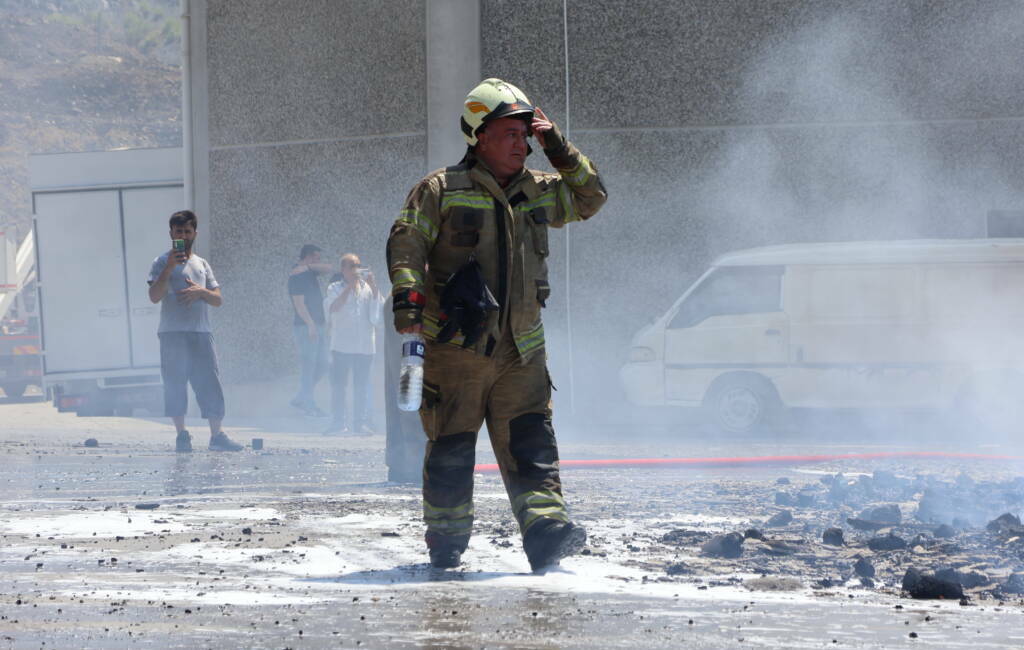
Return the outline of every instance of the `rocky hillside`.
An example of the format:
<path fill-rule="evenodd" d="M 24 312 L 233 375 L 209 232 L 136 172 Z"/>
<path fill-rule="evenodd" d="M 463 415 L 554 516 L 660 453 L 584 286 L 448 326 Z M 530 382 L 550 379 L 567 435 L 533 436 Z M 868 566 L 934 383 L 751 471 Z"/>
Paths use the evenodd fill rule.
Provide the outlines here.
<path fill-rule="evenodd" d="M 13 228 L 23 237 L 31 223 L 28 169 L 28 154 L 181 145 L 180 67 L 178 63 L 180 32 L 177 0 L 0 0 L 0 230 Z"/>

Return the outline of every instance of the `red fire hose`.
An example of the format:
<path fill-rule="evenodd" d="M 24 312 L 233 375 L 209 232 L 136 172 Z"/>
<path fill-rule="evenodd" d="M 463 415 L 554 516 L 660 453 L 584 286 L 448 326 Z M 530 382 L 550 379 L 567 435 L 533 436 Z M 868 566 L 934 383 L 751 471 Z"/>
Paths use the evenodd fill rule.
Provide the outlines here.
<path fill-rule="evenodd" d="M 982 460 L 1024 461 L 1023 457 L 1014 456 L 949 452 L 880 452 L 844 454 L 796 455 L 774 456 L 734 457 L 651 458 L 618 459 L 561 460 L 560 468 L 575 467 L 601 468 L 608 467 L 672 467 L 705 468 L 745 466 L 770 466 L 784 464 L 795 464 L 831 461 L 899 458 L 930 458 Z M 481 473 L 498 472 L 498 464 L 480 464 L 475 466 L 475 471 Z"/>

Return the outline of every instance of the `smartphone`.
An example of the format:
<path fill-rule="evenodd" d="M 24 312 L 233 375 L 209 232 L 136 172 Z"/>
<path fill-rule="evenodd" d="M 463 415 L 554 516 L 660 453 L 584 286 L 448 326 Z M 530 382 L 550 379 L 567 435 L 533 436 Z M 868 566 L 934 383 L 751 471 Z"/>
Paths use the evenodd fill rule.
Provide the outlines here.
<path fill-rule="evenodd" d="M 186 244 L 185 240 L 181 239 L 172 239 L 172 248 L 175 253 L 184 253 L 186 249 Z"/>
<path fill-rule="evenodd" d="M 362 279 L 366 280 L 370 273 L 370 269 L 367 267 L 361 267 L 357 269 L 357 272 Z"/>

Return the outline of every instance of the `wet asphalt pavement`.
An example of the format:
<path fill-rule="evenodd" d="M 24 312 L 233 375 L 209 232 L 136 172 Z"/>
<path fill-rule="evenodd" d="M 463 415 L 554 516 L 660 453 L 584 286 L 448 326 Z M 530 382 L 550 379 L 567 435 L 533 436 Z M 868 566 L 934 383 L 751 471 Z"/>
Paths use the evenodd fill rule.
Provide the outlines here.
<path fill-rule="evenodd" d="M 823 490 L 821 477 L 866 475 L 882 467 L 900 476 L 1010 481 L 1024 472 L 1015 461 L 858 461 L 709 470 L 612 468 L 564 470 L 563 479 L 574 517 L 591 532 L 586 551 L 544 575 L 530 575 L 499 479 L 491 473 L 476 476 L 476 531 L 460 571 L 437 571 L 425 564 L 418 487 L 386 483 L 382 436 L 323 438 L 301 422 L 244 424 L 228 432 L 241 440 L 262 436 L 267 449 L 257 452 L 173 454 L 166 426 L 154 420 L 119 418 L 80 419 L 53 412 L 48 404 L 0 405 L 0 648 L 277 648 L 394 647 L 398 648 L 857 647 L 1007 648 L 1024 646 L 1024 602 L 1010 597 L 995 598 L 980 589 L 965 602 L 912 600 L 901 595 L 898 577 L 916 553 L 925 567 L 942 562 L 943 547 L 927 544 L 903 555 L 870 553 L 847 525 L 848 547 L 835 549 L 817 544 L 822 526 L 843 520 L 825 504 L 794 511 L 795 522 L 768 535 L 802 547 L 784 558 L 750 545 L 739 560 L 705 557 L 698 548 L 709 535 L 757 526 L 778 510 L 772 500 L 779 478 Z M 811 432 L 776 440 L 709 440 L 691 431 L 655 432 L 645 440 L 610 429 L 581 433 L 564 427 L 562 458 L 594 458 L 829 453 L 904 449 L 883 434 L 852 445 L 824 444 Z M 1012 541 L 984 559 L 994 581 L 1021 569 L 1024 564 Z M 879 569 L 876 585 L 867 589 L 846 571 L 855 557 L 869 556 Z M 101 441 L 95 450 L 80 446 L 87 435 Z M 481 441 L 479 462 L 492 459 Z M 968 548 L 974 538 L 965 533 L 958 543 Z M 910 515 L 912 502 L 898 503 Z"/>

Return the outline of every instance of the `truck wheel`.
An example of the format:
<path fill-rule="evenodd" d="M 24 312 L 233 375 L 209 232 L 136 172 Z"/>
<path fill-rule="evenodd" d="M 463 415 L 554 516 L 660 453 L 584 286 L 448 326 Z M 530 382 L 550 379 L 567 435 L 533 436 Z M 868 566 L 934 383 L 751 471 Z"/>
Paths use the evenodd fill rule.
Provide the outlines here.
<path fill-rule="evenodd" d="M 8 398 L 18 398 L 23 396 L 28 386 L 28 382 L 20 382 L 18 383 L 6 383 L 2 385 L 4 392 Z"/>
<path fill-rule="evenodd" d="M 772 384 L 767 380 L 755 375 L 726 375 L 715 381 L 705 397 L 702 406 L 706 419 L 716 428 L 727 433 L 738 434 L 760 432 L 776 421 L 783 411 L 781 402 Z"/>

